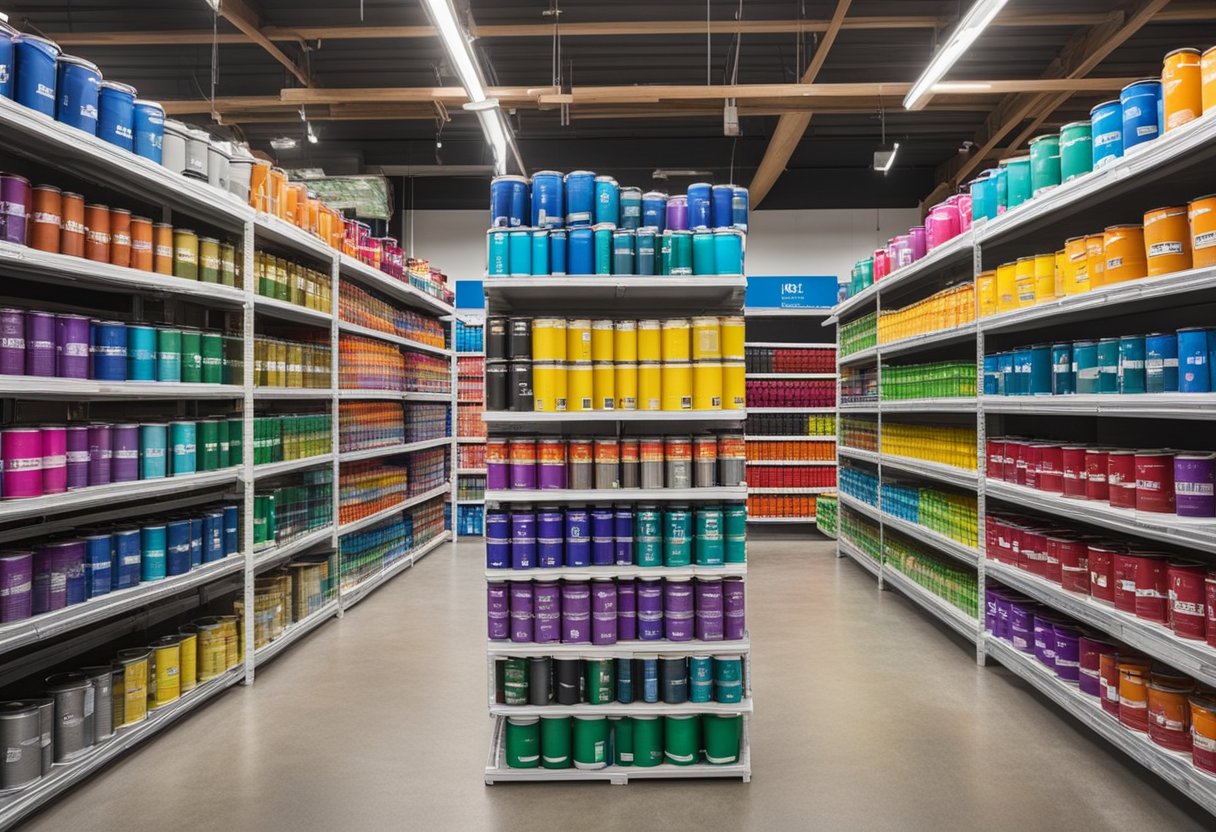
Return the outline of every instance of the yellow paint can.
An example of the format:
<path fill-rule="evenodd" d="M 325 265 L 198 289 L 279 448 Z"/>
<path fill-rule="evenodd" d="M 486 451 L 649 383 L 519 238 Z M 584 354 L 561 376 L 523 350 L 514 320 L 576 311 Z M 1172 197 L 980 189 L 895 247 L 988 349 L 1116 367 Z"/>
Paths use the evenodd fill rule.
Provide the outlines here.
<path fill-rule="evenodd" d="M 686 411 L 692 409 L 692 364 L 688 362 L 666 362 L 662 363 L 662 411 Z"/>
<path fill-rule="evenodd" d="M 995 271 L 990 271 L 979 274 L 976 278 L 977 293 L 979 308 L 979 315 L 983 317 L 995 314 L 997 306 L 995 279 Z"/>
<path fill-rule="evenodd" d="M 1017 259 L 1015 267 L 1015 277 L 1017 297 L 1017 307 L 1022 308 L 1033 306 L 1036 302 L 1035 287 L 1035 259 L 1032 255 Z"/>
<path fill-rule="evenodd" d="M 615 367 L 615 385 L 616 409 L 620 410 L 633 411 L 638 409 L 638 395 L 639 389 L 638 365 L 634 363 L 626 363 L 616 362 Z"/>
<path fill-rule="evenodd" d="M 198 639 L 196 629 L 191 625 L 179 628 L 181 651 L 181 692 L 186 693 L 196 688 L 198 683 Z"/>
<path fill-rule="evenodd" d="M 1066 277 L 1071 276 L 1071 290 L 1066 294 L 1075 294 L 1090 290 L 1091 286 L 1088 269 L 1089 261 L 1087 250 L 1087 239 L 1084 235 L 1065 240 L 1065 252 L 1070 264 Z M 1066 279 L 1066 286 L 1070 285 Z"/>
<path fill-rule="evenodd" d="M 692 357 L 693 361 L 712 360 L 721 360 L 722 356 L 721 335 L 721 329 L 718 317 L 698 317 L 692 319 Z"/>
<path fill-rule="evenodd" d="M 231 669 L 241 662 L 243 645 L 240 635 L 241 631 L 238 617 L 234 615 L 222 615 L 217 617 L 220 622 L 225 644 L 225 669 Z"/>
<path fill-rule="evenodd" d="M 657 362 L 641 362 L 638 369 L 638 409 L 644 411 L 662 411 L 662 365 Z"/>
<path fill-rule="evenodd" d="M 571 319 L 566 322 L 566 336 L 567 340 L 566 353 L 566 362 L 576 362 L 591 361 L 591 321 L 587 319 Z"/>
<path fill-rule="evenodd" d="M 662 322 L 658 320 L 649 319 L 637 321 L 638 349 L 638 362 L 659 362 L 662 357 Z"/>
<path fill-rule="evenodd" d="M 722 409 L 727 410 L 744 410 L 746 406 L 746 374 L 744 361 L 731 360 L 723 362 L 722 376 L 723 380 Z"/>
<path fill-rule="evenodd" d="M 215 618 L 203 618 L 194 622 L 198 635 L 198 682 L 206 682 L 225 673 L 227 651 L 221 622 Z"/>
<path fill-rule="evenodd" d="M 115 664 L 123 670 L 122 698 L 123 702 L 123 719 L 121 724 L 128 725 L 143 721 L 147 717 L 148 695 L 149 665 L 152 652 L 149 648 L 132 648 L 118 651 Z"/>
<path fill-rule="evenodd" d="M 689 335 L 690 323 L 688 319 L 669 319 L 662 322 L 662 361 L 667 362 L 686 362 L 691 359 L 690 352 Z"/>
<path fill-rule="evenodd" d="M 723 360 L 745 360 L 745 319 L 740 315 L 720 318 L 721 336 L 721 353 Z"/>
<path fill-rule="evenodd" d="M 1016 263 L 1012 262 L 999 265 L 996 270 L 996 286 L 997 308 L 998 313 L 1018 308 L 1018 300 L 1016 278 Z"/>
<path fill-rule="evenodd" d="M 1105 273 L 1107 257 L 1105 251 L 1103 233 L 1086 236 L 1086 256 L 1089 281 L 1089 288 L 1093 289 L 1106 285 Z"/>
<path fill-rule="evenodd" d="M 567 390 L 567 408 L 569 412 L 586 412 L 594 409 L 593 387 L 593 365 L 589 362 L 579 362 L 566 364 Z"/>
<path fill-rule="evenodd" d="M 149 703 L 152 708 L 158 708 L 177 700 L 181 693 L 180 665 L 181 661 L 180 636 L 170 635 L 155 640 L 149 646 L 152 652 L 151 669 L 149 676 L 148 693 Z"/>
<path fill-rule="evenodd" d="M 709 410 L 720 410 L 722 406 L 723 382 L 723 363 L 719 361 L 696 361 L 693 367 L 693 409 L 698 411 Z"/>
<path fill-rule="evenodd" d="M 1034 257 L 1034 289 L 1036 304 L 1054 300 L 1056 296 L 1055 287 L 1055 254 L 1047 254 L 1039 254 Z"/>
<path fill-rule="evenodd" d="M 595 410 L 614 410 L 616 397 L 615 390 L 615 365 L 611 362 L 593 362 L 593 402 Z"/>
<path fill-rule="evenodd" d="M 532 321 L 532 358 L 534 362 L 561 362 L 566 360 L 567 348 L 566 320 L 557 318 L 539 318 Z"/>
<path fill-rule="evenodd" d="M 533 364 L 532 377 L 535 412 L 566 412 L 568 393 L 566 367 L 564 362 L 547 361 Z"/>
<path fill-rule="evenodd" d="M 591 361 L 599 363 L 604 362 L 611 363 L 614 359 L 614 322 L 610 320 L 596 320 L 592 322 L 591 337 Z"/>
<path fill-rule="evenodd" d="M 617 362 L 634 363 L 638 360 L 638 330 L 637 321 L 631 320 L 621 320 L 615 322 L 614 337 L 614 351 L 613 360 Z"/>
<path fill-rule="evenodd" d="M 1072 279 L 1070 275 L 1070 262 L 1065 249 L 1061 249 L 1053 255 L 1054 264 L 1055 296 L 1062 297 L 1072 293 Z"/>

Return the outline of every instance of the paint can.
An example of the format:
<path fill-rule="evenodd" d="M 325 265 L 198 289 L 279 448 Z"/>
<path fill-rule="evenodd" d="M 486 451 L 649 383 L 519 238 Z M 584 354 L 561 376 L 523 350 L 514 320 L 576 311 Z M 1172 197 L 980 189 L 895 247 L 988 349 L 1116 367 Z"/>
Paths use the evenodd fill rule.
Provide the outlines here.
<path fill-rule="evenodd" d="M 66 764 L 88 753 L 94 743 L 94 725 L 95 705 L 90 677 L 81 672 L 74 671 L 52 675 L 45 680 L 45 691 L 54 701 L 55 718 L 53 746 L 55 764 Z"/>
<path fill-rule="evenodd" d="M 571 767 L 572 717 L 553 717 L 540 717 L 540 747 L 542 767 L 548 769 L 567 769 Z"/>
<path fill-rule="evenodd" d="M 560 228 L 565 222 L 563 177 L 559 171 L 545 170 L 533 174 L 531 182 L 531 198 L 530 225 L 535 228 Z M 492 222 L 502 218 L 499 211 L 492 211 Z M 506 177 L 497 177 L 491 182 L 492 196 L 495 182 Z M 515 183 L 511 182 L 512 200 L 514 202 Z M 510 225 L 510 210 L 505 215 Z M 517 224 L 522 225 L 526 223 L 522 220 Z"/>
<path fill-rule="evenodd" d="M 56 67 L 61 51 L 57 44 L 47 39 L 23 33 L 13 36 L 15 63 L 14 97 L 19 104 L 42 113 L 51 118 L 55 116 L 57 96 L 57 76 Z"/>
<path fill-rule="evenodd" d="M 620 206 L 620 187 L 613 177 L 604 175 L 594 177 L 594 223 L 609 223 L 616 224 L 620 222 L 621 215 Z"/>
<path fill-rule="evenodd" d="M 1147 684 L 1147 728 L 1150 739 L 1156 744 L 1173 751 L 1188 752 L 1192 751 L 1190 696 L 1195 690 L 1194 684 L 1176 685 L 1158 681 L 1154 676 Z"/>
<path fill-rule="evenodd" d="M 596 566 L 608 566 L 614 563 L 614 517 L 612 508 L 608 506 L 593 506 L 590 510 L 591 546 L 591 565 Z"/>
<path fill-rule="evenodd" d="M 582 580 L 566 580 L 561 585 L 561 603 L 562 643 L 590 643 L 591 633 L 591 598 L 590 583 Z M 554 667 L 558 672 L 558 701 L 563 703 L 563 688 L 567 687 L 560 664 Z M 575 701 L 578 701 L 577 677 L 575 681 Z"/>
<path fill-rule="evenodd" d="M 42 485 L 41 490 L 43 495 L 64 493 L 67 489 L 66 430 L 63 426 L 44 426 L 40 430 Z"/>
<path fill-rule="evenodd" d="M 1174 471 L 1174 454 L 1164 451 L 1142 451 L 1135 452 L 1135 507 L 1138 511 L 1173 514 L 1175 510 Z"/>
<path fill-rule="evenodd" d="M 1072 368 L 1072 344 L 1066 342 L 1053 344 L 1050 348 L 1051 374 L 1051 392 L 1055 395 L 1062 395 L 1075 393 L 1075 379 Z M 985 377 L 987 385 L 987 371 Z"/>
<path fill-rule="evenodd" d="M 627 566 L 634 564 L 634 530 L 632 509 L 628 506 L 618 505 L 614 510 L 614 564 Z"/>
<path fill-rule="evenodd" d="M 510 264 L 509 231 L 491 228 L 487 233 L 487 273 L 491 276 L 505 276 L 510 274 Z"/>
<path fill-rule="evenodd" d="M 40 779 L 42 775 L 42 735 L 39 709 L 32 701 L 11 701 L 0 703 L 0 739 L 7 751 L 4 761 L 0 768 L 0 790 L 6 791 L 19 789 Z"/>
<path fill-rule="evenodd" d="M 1147 686 L 1150 676 L 1150 663 L 1146 660 L 1130 657 L 1120 657 L 1117 663 L 1118 671 L 1118 716 L 1120 723 L 1132 730 L 1143 733 L 1147 732 Z"/>
<path fill-rule="evenodd" d="M 667 578 L 664 585 L 664 630 L 666 639 L 670 641 L 688 641 L 693 638 L 694 626 L 694 602 L 691 578 Z"/>
<path fill-rule="evenodd" d="M 41 496 L 43 487 L 42 466 L 42 450 L 41 431 L 36 428 L 10 428 L 0 433 L 0 457 L 3 461 L 4 469 L 0 491 L 5 499 L 15 499 Z"/>
<path fill-rule="evenodd" d="M 1072 344 L 1072 366 L 1075 383 L 1075 392 L 1079 394 L 1094 394 L 1099 392 L 1099 381 L 1098 342 L 1092 341 L 1077 341 Z"/>
<path fill-rule="evenodd" d="M 102 81 L 99 88 L 98 106 L 97 136 L 107 142 L 130 152 L 134 150 L 134 106 L 136 90 L 133 86 L 110 81 Z"/>
<path fill-rule="evenodd" d="M 623 641 L 637 640 L 637 607 L 636 584 L 632 579 L 618 579 L 617 584 L 617 618 L 618 638 Z M 625 678 L 632 684 L 632 675 L 624 675 L 618 668 L 618 692 L 620 688 L 620 679 Z M 631 697 L 628 701 L 633 701 Z"/>
<path fill-rule="evenodd" d="M 236 548 L 234 539 L 232 552 L 226 551 L 226 539 L 228 535 L 227 524 L 227 509 L 207 513 L 201 518 L 201 524 L 196 528 L 194 519 L 191 524 L 192 549 L 191 558 L 192 565 L 199 565 L 216 561 L 234 552 Z M 235 537 L 236 531 L 234 517 L 232 533 Z M 200 544 L 196 554 L 195 547 L 196 541 Z M 233 506 L 233 514 L 237 513 Z"/>
<path fill-rule="evenodd" d="M 166 576 L 166 565 L 167 529 L 165 524 L 154 524 L 141 527 L 140 570 L 140 581 L 145 582 L 163 580 Z"/>
<path fill-rule="evenodd" d="M 487 583 L 487 635 L 490 640 L 506 640 L 510 633 L 510 625 L 507 583 L 491 581 Z M 208 652 L 209 636 L 200 623 L 200 680 L 204 681 L 208 678 L 206 669 Z M 218 632 L 218 623 L 213 626 Z M 222 648 L 222 636 L 220 642 Z M 220 671 L 222 673 L 222 661 Z"/>
<path fill-rule="evenodd" d="M 538 767 L 540 760 L 540 732 L 539 719 L 535 717 L 507 717 L 504 736 L 505 759 L 508 767 L 524 769 Z"/>
<path fill-rule="evenodd" d="M 1178 392 L 1178 342 L 1177 335 L 1173 333 L 1154 333 L 1145 336 L 1146 349 L 1145 358 L 1145 393 Z"/>
<path fill-rule="evenodd" d="M 535 643 L 558 643 L 562 636 L 561 601 L 561 591 L 559 583 L 555 581 L 537 581 L 533 585 L 534 631 L 533 635 Z M 544 693 L 547 698 L 550 693 L 547 677 Z M 559 550 L 557 566 L 561 566 Z M 548 676 L 548 667 L 545 674 Z"/>
<path fill-rule="evenodd" d="M 1118 393 L 1119 348 L 1120 338 L 1103 338 L 1098 341 L 1097 348 L 1098 380 L 1096 392 L 1100 394 Z"/>
<path fill-rule="evenodd" d="M 550 253 L 551 249 L 549 236 L 550 230 L 543 228 L 533 228 L 530 233 L 531 253 L 531 275 L 547 275 L 551 274 Z"/>
<path fill-rule="evenodd" d="M 202 360 L 201 355 L 201 332 L 198 330 L 182 328 L 180 339 L 180 380 L 184 383 L 201 383 Z"/>
<path fill-rule="evenodd" d="M 510 404 L 509 409 L 514 412 L 532 412 L 534 408 L 534 393 L 532 385 L 532 361 L 525 359 L 514 359 L 509 362 L 509 380 Z"/>
<path fill-rule="evenodd" d="M 573 756 L 575 768 L 586 770 L 600 769 L 608 766 L 609 746 L 609 727 L 608 718 L 601 716 L 573 716 Z"/>
<path fill-rule="evenodd" d="M 1097 105 L 1091 109 L 1093 169 L 1098 171 L 1123 156 L 1123 120 L 1122 103 L 1118 100 L 1112 100 Z"/>
<path fill-rule="evenodd" d="M 56 119 L 60 122 L 93 135 L 97 135 L 98 99 L 102 74 L 96 65 L 79 57 L 63 54 L 58 59 Z"/>
<path fill-rule="evenodd" d="M 165 113 L 163 107 L 155 102 L 136 99 L 133 103 L 132 117 L 133 133 L 132 148 L 135 154 L 158 164 L 162 164 L 162 155 Z"/>
<path fill-rule="evenodd" d="M 594 273 L 594 235 L 591 227 L 573 227 L 568 229 L 568 257 L 567 272 L 571 275 L 588 275 Z"/>
<path fill-rule="evenodd" d="M 1118 392 L 1122 394 L 1140 394 L 1146 392 L 1145 362 L 1145 336 L 1124 336 L 1119 339 L 1118 378 Z"/>
<path fill-rule="evenodd" d="M 54 378 L 56 371 L 55 326 L 55 314 L 30 310 L 25 313 L 25 332 L 24 336 L 25 354 L 25 375 Z"/>
<path fill-rule="evenodd" d="M 661 656 L 659 660 L 659 675 L 661 695 L 661 701 L 666 704 L 683 704 L 688 701 L 689 691 L 689 683 L 686 656 Z"/>
<path fill-rule="evenodd" d="M 147 448 L 153 457 L 147 470 L 155 472 L 158 468 L 163 471 L 164 461 L 164 443 L 166 439 L 167 425 L 153 426 L 147 434 L 148 441 L 146 445 L 141 442 L 142 426 L 135 424 L 116 424 L 110 428 L 112 455 L 110 469 L 113 482 L 135 481 L 141 478 L 141 446 Z M 93 452 L 95 435 L 90 427 L 90 483 L 91 485 L 93 472 L 99 470 Z M 155 429 L 163 427 L 163 432 Z M 159 461 L 156 455 L 159 449 Z"/>
<path fill-rule="evenodd" d="M 1104 685 L 1101 674 L 1102 655 L 1111 656 L 1110 662 L 1113 666 L 1117 647 L 1112 643 L 1100 640 L 1090 636 L 1082 635 L 1078 640 L 1079 663 L 1078 684 L 1081 692 L 1105 700 Z"/>
<path fill-rule="evenodd" d="M 28 232 L 28 241 L 30 246 L 37 250 L 53 253 L 61 253 L 61 240 L 63 224 L 63 195 L 59 188 L 47 185 L 39 185 L 31 189 L 31 207 Z"/>
<path fill-rule="evenodd" d="M 511 512 L 511 564 L 513 569 L 531 569 L 536 567 L 537 551 L 536 524 L 536 513 L 528 506 L 519 504 L 518 509 Z"/>
<path fill-rule="evenodd" d="M 1169 626 L 1178 637 L 1201 642 L 1206 636 L 1205 582 L 1208 572 L 1206 565 L 1198 562 L 1182 561 L 1170 561 L 1166 571 Z"/>
<path fill-rule="evenodd" d="M 141 569 L 142 536 L 140 528 L 117 529 L 113 533 L 114 554 L 112 568 L 113 576 L 112 589 L 117 590 L 137 585 L 140 581 Z"/>
<path fill-rule="evenodd" d="M 634 524 L 635 538 L 636 562 L 638 566 L 655 567 L 664 565 L 663 556 L 663 518 L 657 506 L 647 504 L 637 505 Z"/>
<path fill-rule="evenodd" d="M 1151 277 L 1190 269 L 1192 265 L 1190 242 L 1191 237 L 1186 205 L 1155 209 L 1145 213 L 1143 231 L 1147 260 L 1147 276 Z"/>
<path fill-rule="evenodd" d="M 173 477 L 196 473 L 197 469 L 197 430 L 196 423 L 185 421 L 170 422 L 169 429 L 169 445 L 171 449 L 170 465 L 170 473 Z"/>
<path fill-rule="evenodd" d="M 1121 508 L 1135 508 L 1137 487 L 1135 465 L 1135 451 L 1113 448 L 1107 453 L 1108 462 L 1107 477 L 1108 491 L 1108 499 L 1112 507 Z"/>
<path fill-rule="evenodd" d="M 1168 132 L 1203 115 L 1203 86 L 1200 50 L 1193 48 L 1183 48 L 1167 53 L 1164 58 L 1161 80 L 1163 131 Z"/>
<path fill-rule="evenodd" d="M 551 275 L 566 275 L 568 259 L 568 234 L 566 230 L 561 228 L 551 228 L 548 235 L 549 243 L 548 261 Z"/>
<path fill-rule="evenodd" d="M 723 529 L 723 514 L 720 506 L 712 505 L 696 508 L 695 515 L 694 560 L 697 566 L 719 566 L 724 563 L 725 551 Z"/>
<path fill-rule="evenodd" d="M 1202 393 L 1211 391 L 1211 377 L 1209 359 L 1212 344 L 1216 339 L 1216 330 L 1201 328 L 1186 328 L 1176 331 L 1179 368 L 1179 391 L 1185 393 Z"/>
<path fill-rule="evenodd" d="M 1179 453 L 1174 458 L 1174 486 L 1176 498 L 1176 512 L 1178 516 L 1189 517 L 1216 517 L 1216 499 L 1213 485 L 1216 480 L 1216 454 L 1205 453 Z"/>
<path fill-rule="evenodd" d="M 635 274 L 636 243 L 636 236 L 634 230 L 618 228 L 613 232 L 612 274 L 621 275 L 630 275 Z"/>
<path fill-rule="evenodd" d="M 591 584 L 591 643 L 597 645 L 615 644 L 618 637 L 617 628 L 616 586 L 612 578 L 595 578 Z M 609 686 L 605 698 L 598 702 L 588 697 L 592 704 L 599 704 L 612 700 L 615 684 L 611 682 L 612 660 L 603 660 L 608 669 Z M 591 677 L 589 664 L 589 682 Z"/>
<path fill-rule="evenodd" d="M 0 557 L 0 622 L 7 623 L 28 618 L 33 614 L 32 593 L 34 574 L 34 555 L 28 552 L 13 552 Z"/>
<path fill-rule="evenodd" d="M 111 533 L 87 535 L 83 538 L 85 545 L 85 580 L 87 597 L 92 598 L 101 596 L 110 592 L 113 584 L 112 565 L 114 554 L 113 539 Z M 3 592 L 4 583 L 0 581 L 0 592 Z"/>
<path fill-rule="evenodd" d="M 636 586 L 638 633 L 639 640 L 660 640 L 664 637 L 663 604 L 663 588 L 662 579 L 658 577 L 640 577 Z M 652 666 L 642 663 L 643 699 L 647 702 L 658 702 L 657 671 L 657 658 Z M 639 661 L 644 657 L 638 655 Z"/>
<path fill-rule="evenodd" d="M 1032 197 L 1031 161 L 1029 155 L 1002 160 L 1000 164 L 1006 170 L 1006 204 L 1007 210 L 1015 208 Z"/>
<path fill-rule="evenodd" d="M 490 186 L 491 218 L 490 216 L 490 228 L 512 228 L 525 225 L 528 221 L 530 213 L 528 204 L 529 198 L 527 177 L 515 175 L 501 175 L 492 178 Z"/>
<path fill-rule="evenodd" d="M 1094 501 L 1107 501 L 1109 497 L 1108 473 L 1109 469 L 1109 451 L 1101 448 L 1086 448 L 1084 452 L 1083 496 L 1087 499 Z"/>
<path fill-rule="evenodd" d="M 1061 175 L 1061 181 L 1065 182 L 1089 172 L 1093 169 L 1093 156 L 1092 123 L 1088 121 L 1076 121 L 1061 126 L 1059 146 Z"/>
<path fill-rule="evenodd" d="M 701 743 L 700 733 L 700 715 L 668 715 L 663 717 L 664 725 L 664 759 L 666 763 L 679 766 L 691 766 L 698 762 Z"/>
<path fill-rule="evenodd" d="M 594 274 L 601 275 L 607 275 L 612 274 L 612 246 L 615 227 L 614 223 L 605 222 L 597 224 L 592 227 L 593 236 Z"/>
<path fill-rule="evenodd" d="M 533 272 L 532 255 L 531 228 L 512 228 L 508 233 L 508 258 L 509 274 L 513 276 L 531 276 Z"/>
<path fill-rule="evenodd" d="M 1109 285 L 1148 276 L 1148 265 L 1145 250 L 1145 234 L 1143 226 L 1136 224 L 1108 226 L 1103 234 L 1104 270 L 1101 285 Z"/>
<path fill-rule="evenodd" d="M 1038 197 L 1060 184 L 1062 171 L 1061 160 L 1061 139 L 1059 134 L 1045 134 L 1036 137 L 1030 141 L 1028 146 L 1030 159 L 1032 197 Z"/>
<path fill-rule="evenodd" d="M 578 505 L 568 505 L 565 510 L 565 566 L 570 567 L 582 567 L 589 566 L 591 562 L 591 531 L 589 514 L 585 507 Z"/>
<path fill-rule="evenodd" d="M 166 523 L 166 572 L 167 576 L 183 574 L 190 570 L 190 520 L 176 520 Z"/>
<path fill-rule="evenodd" d="M 693 256 L 693 232 L 688 230 L 675 230 L 670 232 L 671 236 L 671 251 L 670 258 L 666 261 L 669 268 L 666 273 L 678 276 L 685 276 L 694 274 Z"/>
<path fill-rule="evenodd" d="M 1122 147 L 1124 154 L 1139 144 L 1158 138 L 1161 132 L 1162 102 L 1162 82 L 1152 77 L 1132 83 L 1123 88 L 1120 95 L 1122 114 Z"/>
<path fill-rule="evenodd" d="M 534 616 L 532 583 L 516 581 L 510 583 L 509 592 L 510 626 L 510 641 L 518 643 L 529 643 L 533 641 L 533 624 Z"/>

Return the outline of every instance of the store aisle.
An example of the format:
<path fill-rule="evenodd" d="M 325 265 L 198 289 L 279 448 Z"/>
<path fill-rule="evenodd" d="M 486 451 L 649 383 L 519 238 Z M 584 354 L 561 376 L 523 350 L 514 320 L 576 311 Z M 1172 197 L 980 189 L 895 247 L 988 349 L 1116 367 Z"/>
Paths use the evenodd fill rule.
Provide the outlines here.
<path fill-rule="evenodd" d="M 193 830 L 453 830 L 565 828 L 574 812 L 603 829 L 864 829 L 868 830 L 1106 828 L 1204 829 L 1206 819 L 1179 796 L 1038 699 L 1004 671 L 976 669 L 971 652 L 894 594 L 877 595 L 872 578 L 850 561 L 834 559 L 831 544 L 789 540 L 749 541 L 749 622 L 754 644 L 753 781 L 657 781 L 618 787 L 604 783 L 483 785 L 481 774 L 492 724 L 485 714 L 484 591 L 481 542 L 445 547 L 261 671 L 255 689 L 237 689 L 93 779 L 29 822 L 27 829 L 143 832 L 175 827 Z"/>

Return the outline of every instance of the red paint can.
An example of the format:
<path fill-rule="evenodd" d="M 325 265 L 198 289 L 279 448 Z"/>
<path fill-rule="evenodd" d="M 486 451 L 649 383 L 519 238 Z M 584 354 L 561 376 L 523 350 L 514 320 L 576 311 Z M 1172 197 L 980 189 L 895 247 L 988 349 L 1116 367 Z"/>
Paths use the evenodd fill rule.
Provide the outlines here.
<path fill-rule="evenodd" d="M 1059 583 L 1066 590 L 1089 594 L 1090 588 L 1089 561 L 1089 545 L 1084 541 L 1060 536 L 1056 541 L 1060 573 Z"/>
<path fill-rule="evenodd" d="M 1053 493 L 1063 493 L 1063 446 L 1046 444 L 1041 446 L 1041 457 L 1037 485 L 1040 490 Z"/>
<path fill-rule="evenodd" d="M 1114 576 L 1114 560 L 1119 551 L 1104 545 L 1089 543 L 1088 548 L 1088 558 L 1090 593 L 1091 597 L 1098 601 L 1108 604 L 1114 604 L 1115 581 Z"/>
<path fill-rule="evenodd" d="M 989 439 L 986 444 L 987 462 L 986 476 L 991 479 L 1003 479 L 1004 469 L 1005 439 Z"/>
<path fill-rule="evenodd" d="M 1204 595 L 1205 601 L 1206 640 L 1209 645 L 1216 647 L 1216 573 L 1209 573 L 1205 579 Z"/>
<path fill-rule="evenodd" d="M 1134 614 L 1136 609 L 1136 566 L 1140 555 L 1124 552 L 1116 553 L 1113 560 L 1113 602 L 1116 609 Z"/>
<path fill-rule="evenodd" d="M 991 525 L 993 540 L 989 550 L 993 557 L 999 562 L 1016 565 L 1017 558 L 1013 553 L 1012 528 L 1008 521 L 1003 518 L 991 518 Z"/>
<path fill-rule="evenodd" d="M 1022 554 L 1021 547 L 1024 530 L 1021 526 L 1011 522 L 1008 527 L 1010 546 L 1010 564 L 1022 569 L 1028 571 L 1028 566 Z"/>
<path fill-rule="evenodd" d="M 1167 575 L 1170 627 L 1181 638 L 1196 640 L 1203 640 L 1206 634 L 1205 587 L 1205 580 L 1208 576 L 1205 564 L 1187 561 L 1173 561 L 1168 564 Z"/>
<path fill-rule="evenodd" d="M 1113 507 L 1134 509 L 1136 504 L 1135 452 L 1128 450 L 1110 450 L 1108 454 L 1107 478 L 1109 490 L 1109 503 Z"/>
<path fill-rule="evenodd" d="M 1086 497 L 1090 500 L 1106 502 L 1109 498 L 1109 493 L 1107 477 L 1108 463 L 1108 449 L 1087 449 L 1085 457 L 1086 481 Z"/>
<path fill-rule="evenodd" d="M 1174 469 L 1173 454 L 1159 450 L 1142 451 L 1135 452 L 1135 506 L 1138 511 L 1173 514 L 1175 510 Z"/>
<path fill-rule="evenodd" d="M 1025 445 L 1023 452 L 1024 482 L 1028 488 L 1039 488 L 1039 474 L 1041 466 L 1043 444 L 1036 443 Z"/>
<path fill-rule="evenodd" d="M 1021 535 L 1020 544 L 1019 567 L 1039 577 L 1046 577 L 1047 570 L 1046 557 L 1046 538 L 1041 530 L 1025 529 Z"/>
<path fill-rule="evenodd" d="M 1057 585 L 1061 585 L 1060 545 L 1064 540 L 1055 533 L 1046 533 L 1045 538 L 1045 568 L 1044 577 Z"/>
<path fill-rule="evenodd" d="M 1162 555 L 1141 554 L 1135 556 L 1134 584 L 1135 588 L 1134 613 L 1140 618 L 1167 625 L 1169 620 L 1168 585 L 1168 560 Z"/>
<path fill-rule="evenodd" d="M 1086 449 L 1082 446 L 1065 446 L 1061 449 L 1062 467 L 1062 492 L 1065 497 L 1085 498 L 1086 494 L 1085 483 L 1085 465 Z"/>
<path fill-rule="evenodd" d="M 1012 456 L 1013 472 L 1014 477 L 1013 482 L 1019 485 L 1025 485 L 1026 481 L 1026 456 L 1028 444 L 1020 441 L 1013 443 L 1007 443 L 1007 452 Z M 1007 466 L 1010 464 L 1007 459 Z"/>
<path fill-rule="evenodd" d="M 1016 483 L 1016 460 L 1018 455 L 1017 446 L 1020 443 L 1016 440 L 1006 438 L 1004 442 L 1004 452 L 1001 478 L 1007 482 Z"/>

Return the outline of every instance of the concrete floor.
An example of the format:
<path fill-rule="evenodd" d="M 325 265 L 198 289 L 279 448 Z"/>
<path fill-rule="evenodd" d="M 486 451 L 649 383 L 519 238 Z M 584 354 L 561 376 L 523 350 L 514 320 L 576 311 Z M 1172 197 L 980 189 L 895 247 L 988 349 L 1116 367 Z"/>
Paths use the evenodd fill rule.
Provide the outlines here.
<path fill-rule="evenodd" d="M 878 594 L 873 579 L 850 561 L 834 559 L 831 543 L 770 539 L 751 542 L 748 605 L 756 702 L 750 785 L 734 781 L 659 781 L 615 787 L 605 783 L 484 785 L 481 778 L 492 723 L 485 713 L 483 549 L 479 541 L 443 548 L 363 602 L 341 622 L 330 622 L 260 672 L 255 687 L 235 689 L 75 790 L 27 823 L 27 830 L 110 832 L 242 830 L 499 830 L 576 829 L 580 818 L 598 817 L 596 829 L 877 830 L 1192 829 L 1212 829 L 1210 818 L 998 668 L 977 669 L 973 652 L 895 593 Z"/>

